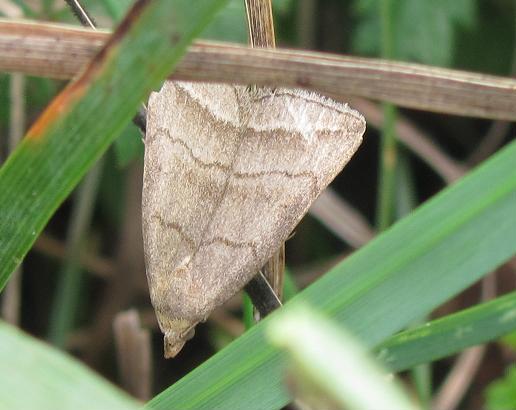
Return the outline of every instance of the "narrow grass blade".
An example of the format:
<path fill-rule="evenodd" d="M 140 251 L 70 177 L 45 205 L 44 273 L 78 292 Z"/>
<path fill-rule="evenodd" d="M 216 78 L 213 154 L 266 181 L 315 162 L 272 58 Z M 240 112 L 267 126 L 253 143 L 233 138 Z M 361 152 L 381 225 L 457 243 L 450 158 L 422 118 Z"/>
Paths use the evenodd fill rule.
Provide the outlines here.
<path fill-rule="evenodd" d="M 126 410 L 139 409 L 140 405 L 134 401 L 127 395 L 96 375 L 74 359 L 34 339 L 15 328 L 0 321 L 0 372 L 3 376 L 0 385 L 0 410 L 25 410 L 29 409 L 48 410 Z"/>
<path fill-rule="evenodd" d="M 387 372 L 368 354 L 365 348 L 346 332 L 338 328 L 323 316 L 308 308 L 299 306 L 281 315 L 277 315 L 267 328 L 267 334 L 272 343 L 288 352 L 290 372 L 290 385 L 294 384 L 294 390 L 298 391 L 297 397 L 310 408 L 331 408 L 355 410 L 383 410 L 388 409 L 413 410 L 417 408 L 408 398 L 396 380 L 389 380 Z"/>
<path fill-rule="evenodd" d="M 454 185 L 448 188 L 338 265 L 328 273 L 285 305 L 285 310 L 299 301 L 311 304 L 343 325 L 369 347 L 374 347 L 416 319 L 422 317 L 443 302 L 459 292 L 508 259 L 516 253 L 516 219 L 513 214 L 516 207 L 516 168 L 513 163 L 516 156 L 516 142 L 513 142 L 484 164 Z M 264 328 L 268 322 L 266 318 L 212 358 L 151 401 L 148 406 L 154 409 L 214 409 L 223 408 L 276 409 L 288 402 L 289 398 L 282 385 L 284 355 L 267 343 L 264 337 Z"/>
<path fill-rule="evenodd" d="M 393 371 L 404 370 L 413 366 L 450 355 L 467 347 L 496 339 L 516 329 L 516 291 L 507 295 L 431 322 L 421 326 L 399 333 L 377 347 L 378 358 Z"/>
<path fill-rule="evenodd" d="M 142 100 L 170 73 L 185 51 L 189 43 L 206 25 L 225 0 L 208 0 L 196 2 L 177 0 L 188 4 L 182 16 L 171 10 L 169 0 L 139 0 L 103 49 L 84 72 L 55 99 L 29 131 L 26 137 L 0 170 L 0 284 L 0 289 L 4 286 L 10 274 L 20 262 L 52 214 L 94 162 L 120 133 L 134 114 Z"/>

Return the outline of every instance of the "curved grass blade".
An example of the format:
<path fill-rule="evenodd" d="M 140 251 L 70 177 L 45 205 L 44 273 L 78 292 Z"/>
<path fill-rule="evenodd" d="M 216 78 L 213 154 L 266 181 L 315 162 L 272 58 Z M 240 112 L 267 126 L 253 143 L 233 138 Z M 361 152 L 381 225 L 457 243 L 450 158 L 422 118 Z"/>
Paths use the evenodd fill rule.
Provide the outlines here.
<path fill-rule="evenodd" d="M 344 326 L 370 348 L 375 346 L 416 319 L 421 317 L 495 268 L 516 253 L 516 219 L 513 214 L 516 207 L 516 168 L 513 163 L 516 156 L 516 142 L 513 142 L 481 166 L 454 185 L 448 188 L 347 259 L 285 305 L 283 309 L 287 309 L 298 301 L 309 303 Z M 284 356 L 264 339 L 264 328 L 270 319 L 265 319 L 212 358 L 152 400 L 147 407 L 154 409 L 215 409 L 222 408 L 277 409 L 287 403 L 289 398 L 282 384 Z"/>
<path fill-rule="evenodd" d="M 428 323 L 400 333 L 390 338 L 379 346 L 376 350 L 380 360 L 393 371 L 404 370 L 417 365 L 450 355 L 468 347 L 496 339 L 516 329 L 516 291 L 496 299 Z"/>
<path fill-rule="evenodd" d="M 28 409 L 49 410 L 84 410 L 88 409 L 131 410 L 138 410 L 141 406 L 126 394 L 98 376 L 74 359 L 25 334 L 19 330 L 0 321 L 0 372 L 3 376 L 0 385 L 0 409 L 11 410 L 24 410 Z"/>
<path fill-rule="evenodd" d="M 368 354 L 367 350 L 348 333 L 321 315 L 307 307 L 298 306 L 283 314 L 279 314 L 270 323 L 266 331 L 269 338 L 273 344 L 288 352 L 290 383 L 298 399 L 309 408 L 318 409 L 381 410 L 389 409 L 406 410 L 418 410 L 417 406 L 412 403 L 398 382 L 387 379 L 388 372 Z"/>
<path fill-rule="evenodd" d="M 83 73 L 56 98 L 29 131 L 20 145 L 0 170 L 0 284 L 0 290 L 4 286 L 10 274 L 20 262 L 54 211 L 76 185 L 85 173 L 122 131 L 136 111 L 139 105 L 152 89 L 158 86 L 179 60 L 192 40 L 205 26 L 226 0 L 208 0 L 196 2 L 177 0 L 189 6 L 180 8 L 184 13 L 180 15 L 171 8 L 168 0 L 139 0 L 102 50 Z"/>

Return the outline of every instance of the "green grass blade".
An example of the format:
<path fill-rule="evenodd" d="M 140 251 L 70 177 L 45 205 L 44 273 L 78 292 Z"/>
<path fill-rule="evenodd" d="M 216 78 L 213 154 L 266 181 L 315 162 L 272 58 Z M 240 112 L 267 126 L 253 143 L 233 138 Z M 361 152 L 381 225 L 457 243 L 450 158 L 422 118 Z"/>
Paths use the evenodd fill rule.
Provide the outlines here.
<path fill-rule="evenodd" d="M 0 410 L 25 410 L 29 409 L 48 410 L 105 410 L 129 410 L 142 408 L 139 404 L 134 401 L 127 395 L 98 376 L 74 359 L 25 334 L 12 326 L 0 321 L 0 372 L 2 379 L 0 386 Z"/>
<path fill-rule="evenodd" d="M 142 101 L 172 70 L 193 38 L 203 29 L 226 0 L 206 0 L 200 1 L 176 0 L 189 6 L 180 8 L 184 11 L 181 15 L 170 8 L 170 0 L 139 0 L 103 50 L 93 61 L 85 72 L 69 86 L 54 100 L 0 170 L 0 290 L 4 286 L 10 274 L 20 262 L 52 214 L 94 162 L 120 133 L 134 114 Z"/>
<path fill-rule="evenodd" d="M 513 163 L 516 156 L 516 142 L 513 142 L 459 182 L 448 188 L 351 256 L 289 302 L 285 308 L 299 301 L 307 302 L 335 319 L 372 348 L 477 280 L 516 253 L 516 168 Z M 263 333 L 268 317 L 226 348 L 151 401 L 149 407 L 155 409 L 209 409 L 226 408 L 271 409 L 279 408 L 289 400 L 283 386 L 283 368 L 284 356 L 266 342 Z"/>
<path fill-rule="evenodd" d="M 288 352 L 290 376 L 290 384 L 294 383 L 294 390 L 298 392 L 297 397 L 309 408 L 317 409 L 332 408 L 355 410 L 383 410 L 387 409 L 406 410 L 416 410 L 417 406 L 409 400 L 408 396 L 397 381 L 388 380 L 387 373 L 370 355 L 365 348 L 343 329 L 338 328 L 329 320 L 307 307 L 299 306 L 295 309 L 289 309 L 286 313 L 278 315 L 270 323 L 266 332 L 273 344 Z"/>
<path fill-rule="evenodd" d="M 516 291 L 502 297 L 428 323 L 419 327 L 402 332 L 383 343 L 377 350 L 379 358 L 393 371 L 403 370 L 419 364 L 427 362 L 450 355 L 470 346 L 496 339 L 516 329 Z"/>

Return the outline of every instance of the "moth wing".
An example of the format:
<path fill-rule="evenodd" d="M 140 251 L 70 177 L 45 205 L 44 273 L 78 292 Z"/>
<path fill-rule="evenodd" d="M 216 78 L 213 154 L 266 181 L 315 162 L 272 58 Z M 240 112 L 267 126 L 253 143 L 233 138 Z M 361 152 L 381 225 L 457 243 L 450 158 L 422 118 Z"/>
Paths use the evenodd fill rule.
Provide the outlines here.
<path fill-rule="evenodd" d="M 152 301 L 162 328 L 167 327 L 167 320 L 191 316 L 190 306 L 185 305 L 189 289 L 195 290 L 190 271 L 185 268 L 200 246 L 212 215 L 223 195 L 239 140 L 240 115 L 234 86 L 167 81 L 160 92 L 151 94 L 148 106 L 147 134 L 145 142 L 145 159 L 142 204 L 143 233 L 147 274 Z"/>
<path fill-rule="evenodd" d="M 365 128 L 365 120 L 359 113 L 344 105 L 315 94 L 299 90 L 280 90 L 271 93 L 263 93 L 249 99 L 243 110 L 242 118 L 245 128 L 224 196 L 207 230 L 199 251 L 191 264 L 192 275 L 203 281 L 203 286 L 210 290 L 211 300 L 204 300 L 206 312 L 222 303 L 243 287 L 287 238 L 316 198 L 341 170 L 359 147 Z M 244 102 L 247 90 L 240 88 Z"/>

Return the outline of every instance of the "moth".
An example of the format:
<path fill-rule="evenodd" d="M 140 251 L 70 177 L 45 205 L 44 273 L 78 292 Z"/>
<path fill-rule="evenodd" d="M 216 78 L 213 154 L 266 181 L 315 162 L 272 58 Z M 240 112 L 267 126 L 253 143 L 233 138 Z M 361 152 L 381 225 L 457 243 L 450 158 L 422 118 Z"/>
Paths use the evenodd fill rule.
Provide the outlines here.
<path fill-rule="evenodd" d="M 361 114 L 345 105 L 304 90 L 252 88 L 240 86 L 167 81 L 159 93 L 152 93 L 148 106 L 142 210 L 144 246 L 150 295 L 164 339 L 165 358 L 174 357 L 193 334 L 195 325 L 205 320 L 212 311 L 239 291 L 256 273 L 287 238 L 316 198 L 341 170 L 360 146 L 366 123 Z"/>

